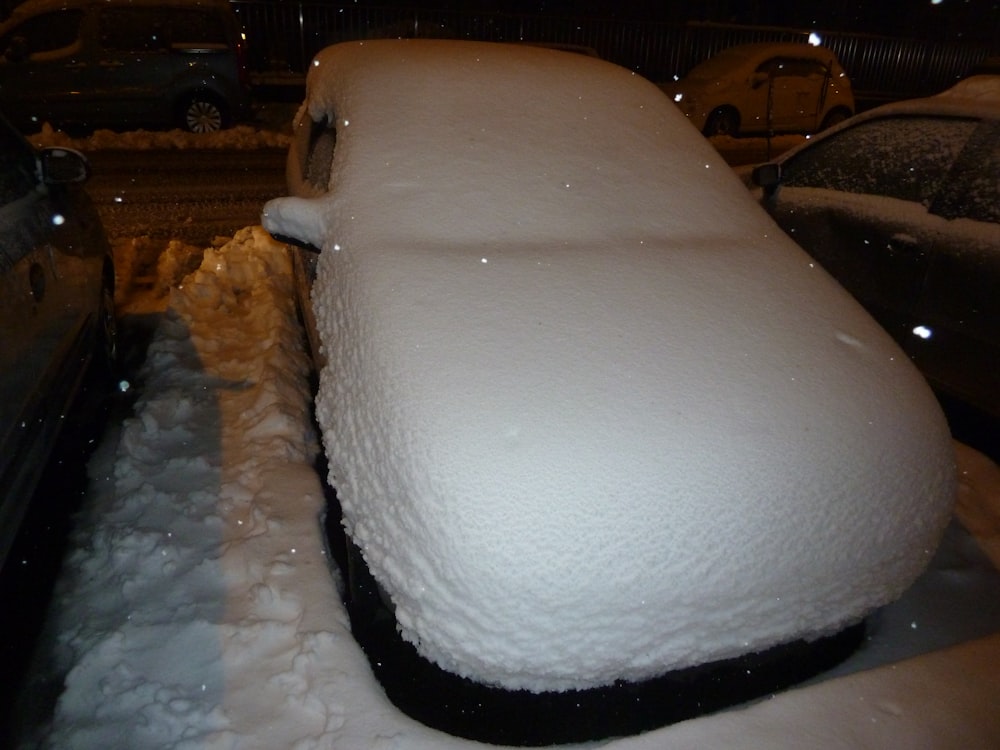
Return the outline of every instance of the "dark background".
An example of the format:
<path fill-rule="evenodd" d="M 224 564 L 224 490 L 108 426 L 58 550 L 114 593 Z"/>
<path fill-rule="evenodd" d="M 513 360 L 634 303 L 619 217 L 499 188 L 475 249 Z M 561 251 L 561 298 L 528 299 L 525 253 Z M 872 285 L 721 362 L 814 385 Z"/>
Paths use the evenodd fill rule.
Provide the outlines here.
<path fill-rule="evenodd" d="M 304 0 L 308 4 L 384 7 L 417 7 L 422 9 L 467 10 L 489 12 L 534 13 L 563 16 L 600 17 L 670 23 L 704 21 L 858 32 L 909 38 L 995 43 L 1000 45 L 1000 0 L 942 0 L 936 4 L 928 0 L 570 0 L 401 0 Z M 0 0 L 0 17 L 6 17 L 17 4 L 18 0 Z M 296 5 L 296 0 L 260 0 L 261 4 L 283 6 Z"/>
<path fill-rule="evenodd" d="M 849 31 L 904 37 L 992 42 L 1000 39 L 1000 3 L 996 0 L 942 0 L 937 5 L 928 0 L 714 0 L 476 0 L 417 0 L 409 3 L 381 0 L 363 0 L 354 5 L 390 6 L 491 11 L 632 19 L 671 23 L 702 21 Z"/>

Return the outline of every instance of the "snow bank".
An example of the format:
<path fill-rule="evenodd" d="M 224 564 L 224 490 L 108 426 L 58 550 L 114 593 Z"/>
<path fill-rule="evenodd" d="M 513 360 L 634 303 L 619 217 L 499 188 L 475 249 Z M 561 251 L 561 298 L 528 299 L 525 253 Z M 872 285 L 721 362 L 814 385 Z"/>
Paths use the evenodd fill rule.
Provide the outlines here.
<path fill-rule="evenodd" d="M 337 45 L 320 54 L 311 70 L 290 164 L 292 185 L 319 171 L 303 149 L 322 123 L 336 128 L 336 149 L 322 199 L 284 198 L 265 207 L 265 227 L 322 246 L 313 302 L 328 364 L 321 375 L 318 416 L 348 530 L 394 605 L 401 632 L 423 655 L 454 673 L 510 688 L 561 690 L 632 680 L 834 631 L 898 596 L 928 563 L 950 512 L 954 489 L 953 457 L 947 427 L 925 382 L 883 331 L 764 215 L 726 165 L 654 86 L 614 65 L 552 51 L 499 45 L 405 40 Z"/>
<path fill-rule="evenodd" d="M 105 150 L 138 150 L 159 149 L 166 150 L 286 148 L 291 140 L 287 134 L 247 125 L 242 125 L 213 133 L 196 134 L 176 129 L 161 131 L 140 130 L 124 132 L 99 129 L 87 136 L 74 137 L 45 123 L 39 132 L 26 136 L 27 140 L 38 148 L 49 146 L 73 148 L 86 152 Z"/>

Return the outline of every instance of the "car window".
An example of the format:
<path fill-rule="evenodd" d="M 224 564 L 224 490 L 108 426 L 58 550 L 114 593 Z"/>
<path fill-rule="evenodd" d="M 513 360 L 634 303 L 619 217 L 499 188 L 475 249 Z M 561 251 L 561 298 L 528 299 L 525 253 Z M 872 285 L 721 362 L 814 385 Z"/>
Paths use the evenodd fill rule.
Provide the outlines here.
<path fill-rule="evenodd" d="M 932 212 L 948 219 L 967 218 L 980 221 L 1000 224 L 1000 122 L 988 121 L 980 124 L 970 138 L 966 147 L 957 160 L 932 208 Z"/>
<path fill-rule="evenodd" d="M 15 38 L 22 38 L 26 44 L 26 50 L 29 54 L 49 52 L 71 46 L 77 41 L 83 12 L 79 9 L 65 9 L 32 17 L 7 33 L 0 42 L 0 51 L 7 52 L 11 47 Z"/>
<path fill-rule="evenodd" d="M 128 51 L 148 51 L 166 49 L 168 43 L 166 38 L 164 17 L 161 10 L 153 8 L 140 8 L 117 7 L 102 9 L 99 19 L 99 38 L 102 47 L 109 50 Z"/>
<path fill-rule="evenodd" d="M 782 167 L 782 184 L 791 187 L 815 187 L 854 193 L 878 195 L 916 202 L 928 206 L 941 187 L 946 176 L 977 125 L 974 119 L 913 116 L 909 117 L 890 117 L 867 121 L 817 142 L 787 161 Z"/>
<path fill-rule="evenodd" d="M 314 122 L 310 136 L 305 166 L 305 180 L 316 188 L 325 192 L 329 189 L 329 185 L 334 152 L 336 144 L 337 134 L 335 125 L 325 119 L 319 122 Z"/>
<path fill-rule="evenodd" d="M 757 72 L 767 73 L 770 77 L 802 77 L 817 76 L 822 77 L 827 74 L 826 66 L 816 60 L 792 58 L 773 58 L 763 63 L 757 68 Z"/>

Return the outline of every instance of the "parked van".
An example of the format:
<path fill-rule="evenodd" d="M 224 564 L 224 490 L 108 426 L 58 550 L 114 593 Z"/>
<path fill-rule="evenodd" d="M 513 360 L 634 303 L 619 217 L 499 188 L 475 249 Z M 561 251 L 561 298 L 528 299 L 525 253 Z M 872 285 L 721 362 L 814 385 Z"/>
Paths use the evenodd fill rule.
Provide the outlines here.
<path fill-rule="evenodd" d="M 208 132 L 227 127 L 247 116 L 250 110 L 250 82 L 245 60 L 245 42 L 235 14 L 225 0 L 31 0 L 17 7 L 0 29 L 0 105 L 17 127 L 28 132 L 37 131 L 45 121 L 57 126 L 177 126 L 193 132 Z"/>

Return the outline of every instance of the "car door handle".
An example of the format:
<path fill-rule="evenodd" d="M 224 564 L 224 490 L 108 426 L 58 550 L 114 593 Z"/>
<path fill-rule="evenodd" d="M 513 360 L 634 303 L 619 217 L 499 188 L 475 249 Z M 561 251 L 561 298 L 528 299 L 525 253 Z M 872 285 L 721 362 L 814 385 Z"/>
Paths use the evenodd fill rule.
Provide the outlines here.
<path fill-rule="evenodd" d="M 122 61 L 114 60 L 103 60 L 98 63 L 98 65 L 103 68 L 117 68 L 125 66 Z"/>

